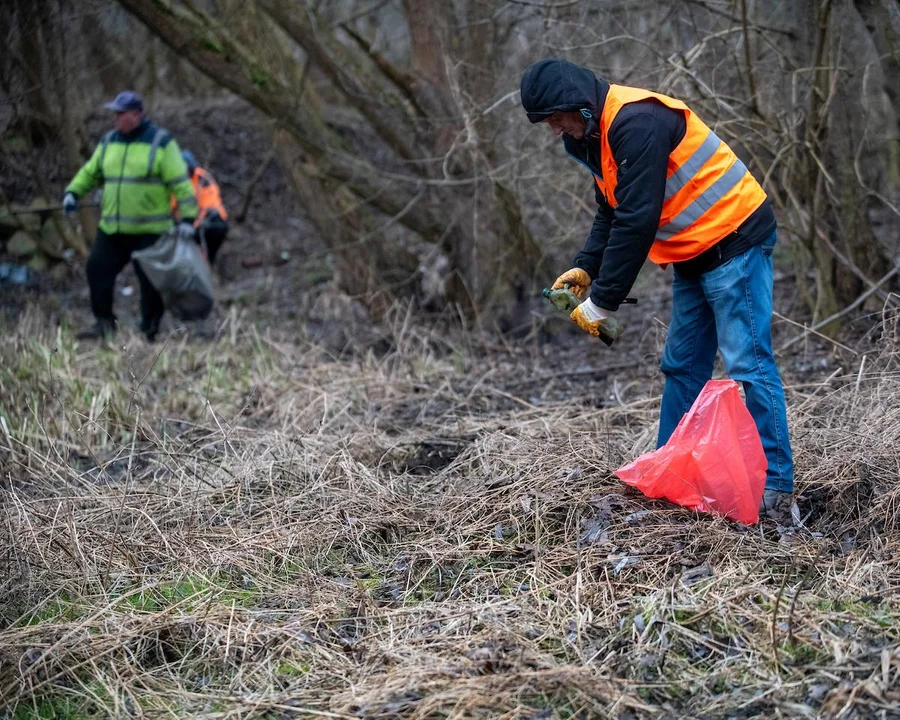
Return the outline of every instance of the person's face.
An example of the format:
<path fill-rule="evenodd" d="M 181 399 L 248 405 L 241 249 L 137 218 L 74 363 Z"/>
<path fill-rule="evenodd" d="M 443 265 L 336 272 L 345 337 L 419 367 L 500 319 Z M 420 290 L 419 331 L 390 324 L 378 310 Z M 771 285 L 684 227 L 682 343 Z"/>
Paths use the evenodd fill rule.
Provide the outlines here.
<path fill-rule="evenodd" d="M 541 122 L 549 126 L 556 136 L 563 134 L 568 135 L 577 140 L 583 139 L 586 127 L 586 120 L 580 112 L 574 111 L 562 112 L 564 111 L 557 111 Z"/>
<path fill-rule="evenodd" d="M 137 110 L 127 110 L 129 111 L 115 112 L 114 128 L 121 133 L 127 133 L 132 131 L 140 124 L 142 115 L 141 111 Z"/>

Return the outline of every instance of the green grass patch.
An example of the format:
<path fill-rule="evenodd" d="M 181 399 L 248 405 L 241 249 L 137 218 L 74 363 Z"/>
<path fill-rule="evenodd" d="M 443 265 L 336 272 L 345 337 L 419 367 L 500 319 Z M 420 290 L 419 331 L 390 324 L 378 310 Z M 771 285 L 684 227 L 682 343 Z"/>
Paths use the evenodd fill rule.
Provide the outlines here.
<path fill-rule="evenodd" d="M 93 703 L 79 698 L 65 697 L 39 698 L 30 703 L 22 703 L 18 705 L 12 715 L 15 720 L 36 720 L 40 719 L 55 720 L 86 720 L 102 716 L 92 709 Z"/>
<path fill-rule="evenodd" d="M 191 613 L 200 607 L 209 605 L 248 608 L 254 607 L 260 593 L 254 589 L 235 589 L 228 587 L 229 578 L 221 576 L 210 578 L 203 575 L 192 575 L 180 579 L 160 583 L 151 587 L 126 594 L 116 609 L 143 612 L 156 612 L 174 607 L 177 613 Z"/>
<path fill-rule="evenodd" d="M 276 671 L 279 676 L 291 678 L 294 677 L 299 677 L 308 674 L 311 669 L 311 665 L 304 663 L 299 663 L 288 661 L 282 661 L 278 666 Z"/>
<path fill-rule="evenodd" d="M 253 608 L 260 600 L 260 591 L 256 589 L 238 589 L 230 586 L 230 578 L 224 575 L 211 578 L 203 575 L 191 575 L 175 580 L 166 581 L 153 585 L 121 592 L 118 601 L 113 600 L 112 613 L 153 613 L 173 609 L 178 614 L 190 614 L 202 607 L 214 607 L 223 606 L 247 609 Z M 29 626 L 77 621 L 92 612 L 96 612 L 96 605 L 91 612 L 87 599 L 72 600 L 66 593 L 62 593 L 23 618 L 20 625 Z"/>
<path fill-rule="evenodd" d="M 31 626 L 45 624 L 68 622 L 76 620 L 84 614 L 85 610 L 83 606 L 71 600 L 67 593 L 61 593 L 36 609 L 21 620 L 20 626 Z"/>

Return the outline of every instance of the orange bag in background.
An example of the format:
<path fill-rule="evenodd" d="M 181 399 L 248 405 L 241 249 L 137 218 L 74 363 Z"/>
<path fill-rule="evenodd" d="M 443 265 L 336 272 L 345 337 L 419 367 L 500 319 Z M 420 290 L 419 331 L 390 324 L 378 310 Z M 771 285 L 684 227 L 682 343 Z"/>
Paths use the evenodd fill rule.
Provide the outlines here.
<path fill-rule="evenodd" d="M 689 411 L 681 420 L 667 443 L 657 450 L 643 455 L 616 471 L 616 475 L 624 482 L 637 488 L 650 498 L 663 498 L 688 508 L 723 515 L 742 524 L 757 524 L 760 503 L 764 489 L 767 463 L 757 428 L 739 393 L 737 384 L 730 379 L 708 381 Z"/>

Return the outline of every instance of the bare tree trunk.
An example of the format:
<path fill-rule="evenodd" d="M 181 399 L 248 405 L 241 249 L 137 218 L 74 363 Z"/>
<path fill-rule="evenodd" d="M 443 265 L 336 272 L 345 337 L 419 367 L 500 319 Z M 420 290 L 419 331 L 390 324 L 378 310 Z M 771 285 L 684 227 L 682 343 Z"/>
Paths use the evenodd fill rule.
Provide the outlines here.
<path fill-rule="evenodd" d="M 445 39 L 447 38 L 448 14 L 446 7 L 436 8 L 434 3 L 423 0 L 404 0 L 403 4 L 406 11 L 410 33 L 412 53 L 411 64 L 422 77 L 432 84 L 440 88 L 447 88 L 446 56 Z"/>
<path fill-rule="evenodd" d="M 458 117 L 459 113 L 451 95 L 447 64 L 449 59 L 448 30 L 451 20 L 451 3 L 436 4 L 425 0 L 403 0 L 410 34 L 411 52 L 411 66 L 414 70 L 414 78 L 410 84 L 414 96 L 427 113 L 434 116 Z M 438 152 L 444 152 L 448 148 L 455 131 L 450 123 L 446 123 L 430 128 L 430 145 Z"/>
<path fill-rule="evenodd" d="M 829 45 L 830 34 L 831 0 L 810 0 L 813 7 L 810 11 L 814 19 L 811 57 L 809 63 L 812 74 L 806 112 L 806 120 L 802 153 L 799 165 L 804 169 L 800 176 L 812 195 L 806 234 L 802 239 L 812 257 L 816 272 L 816 285 L 814 319 L 831 316 L 837 312 L 837 301 L 834 290 L 836 267 L 836 261 L 821 236 L 830 233 L 825 212 L 825 178 L 822 172 L 828 134 L 829 117 L 823 111 L 830 96 L 831 68 L 825 65 L 830 62 Z M 836 321 L 822 330 L 827 334 L 833 334 L 839 329 Z"/>
<path fill-rule="evenodd" d="M 515 194 L 499 180 L 489 177 L 491 170 L 502 161 L 494 141 L 496 134 L 492 118 L 483 115 L 482 109 L 491 105 L 499 91 L 493 82 L 500 70 L 496 45 L 497 29 L 493 20 L 502 3 L 497 0 L 472 0 L 451 16 L 453 3 L 442 4 L 444 17 L 436 20 L 434 6 L 420 0 L 406 0 L 407 7 L 420 22 L 421 37 L 416 40 L 416 27 L 411 28 L 414 49 L 418 48 L 418 61 L 444 83 L 443 91 L 459 114 L 460 127 L 448 146 L 440 149 L 448 155 L 443 167 L 483 179 L 457 195 L 458 216 L 463 219 L 456 231 L 452 255 L 458 278 L 465 282 L 465 292 L 488 306 L 514 306 L 534 290 L 534 276 L 541 252 L 525 223 Z M 452 40 L 434 38 L 435 29 L 452 25 L 457 29 Z"/>
<path fill-rule="evenodd" d="M 47 49 L 50 80 L 58 103 L 59 121 L 59 132 L 64 145 L 69 177 L 73 177 L 84 161 L 80 152 L 80 142 L 76 128 L 81 125 L 76 103 L 72 102 L 70 91 L 72 76 L 66 62 L 66 30 L 63 20 L 66 7 L 64 0 L 58 0 L 55 8 L 42 4 L 41 18 L 43 37 L 55 39 Z M 61 237 L 66 238 L 69 244 L 84 258 L 87 254 L 88 248 L 96 235 L 97 225 L 94 213 L 89 208 L 80 208 L 79 215 L 82 232 L 80 240 L 74 238 L 72 233 L 60 225 L 57 229 Z"/>
<path fill-rule="evenodd" d="M 92 67 L 96 68 L 95 76 L 99 81 L 101 94 L 106 97 L 111 97 L 123 89 L 123 84 L 129 76 L 129 69 L 125 65 L 106 33 L 101 30 L 97 13 L 83 12 L 78 13 L 78 36 L 81 44 L 85 48 Z"/>
<path fill-rule="evenodd" d="M 21 58 L 25 74 L 24 108 L 25 112 L 25 129 L 32 144 L 42 145 L 55 135 L 55 127 L 54 116 L 48 104 L 44 88 L 45 70 L 44 52 L 42 48 L 48 39 L 42 37 L 39 16 L 34 10 L 44 11 L 49 0 L 38 0 L 37 6 L 22 0 L 14 0 L 14 10 L 18 29 Z"/>
<path fill-rule="evenodd" d="M 863 207 L 875 205 L 875 213 L 879 220 L 874 233 L 881 243 L 895 256 L 900 256 L 900 235 L 897 209 L 900 205 L 900 3 L 896 0 L 855 0 L 854 5 L 866 30 L 869 34 L 877 56 L 877 61 L 872 63 L 872 71 L 864 75 L 864 81 L 869 78 L 874 87 L 868 88 L 871 95 L 869 106 L 864 108 L 867 124 L 871 122 L 876 140 L 883 139 L 885 153 L 875 142 L 871 151 L 859 154 L 860 171 L 869 170 L 875 165 L 878 171 L 865 178 L 867 192 L 861 203 Z M 880 188 L 876 202 L 872 202 L 873 188 Z"/>
<path fill-rule="evenodd" d="M 900 106 L 900 2 L 896 0 L 854 0 L 854 4 L 871 36 L 880 61 L 883 65 L 883 88 L 894 108 Z M 895 125 L 892 135 L 895 139 L 900 133 L 900 115 L 894 112 L 893 121 Z"/>

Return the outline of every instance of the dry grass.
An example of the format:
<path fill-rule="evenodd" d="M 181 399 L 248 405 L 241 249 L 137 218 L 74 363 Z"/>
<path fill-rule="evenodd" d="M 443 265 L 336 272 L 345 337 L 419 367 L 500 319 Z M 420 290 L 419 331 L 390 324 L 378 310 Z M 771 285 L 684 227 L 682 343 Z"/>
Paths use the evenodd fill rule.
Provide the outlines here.
<path fill-rule="evenodd" d="M 893 320 L 861 369 L 858 358 L 826 383 L 789 392 L 805 530 L 781 537 L 774 527 L 746 528 L 644 499 L 615 480 L 610 470 L 651 443 L 659 384 L 613 386 L 578 360 L 568 376 L 537 347 L 512 348 L 438 338 L 399 316 L 387 339 L 391 352 L 334 358 L 313 342 L 279 340 L 229 317 L 211 343 L 172 338 L 163 348 L 124 336 L 124 348 L 77 347 L 68 331 L 46 327 L 33 312 L 7 331 L 0 355 L 0 500 L 3 520 L 0 568 L 0 711 L 12 717 L 305 717 L 358 718 L 898 717 L 900 656 L 898 649 L 900 345 Z M 598 409 L 591 397 L 600 391 L 619 397 Z"/>

